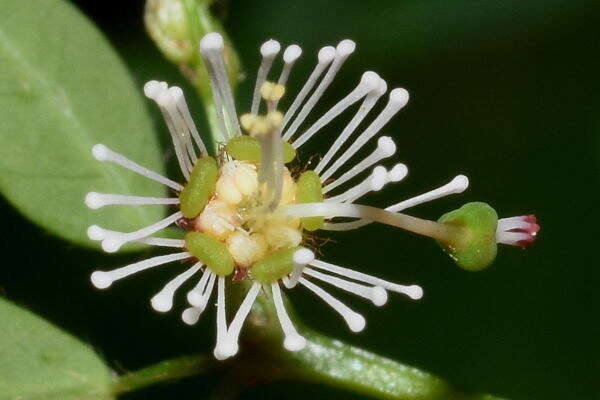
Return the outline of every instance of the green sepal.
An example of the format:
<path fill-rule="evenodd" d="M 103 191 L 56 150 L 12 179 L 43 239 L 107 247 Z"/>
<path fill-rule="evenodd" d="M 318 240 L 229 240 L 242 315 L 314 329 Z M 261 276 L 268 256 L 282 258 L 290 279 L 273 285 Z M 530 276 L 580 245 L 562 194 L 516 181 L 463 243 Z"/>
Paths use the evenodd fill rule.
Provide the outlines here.
<path fill-rule="evenodd" d="M 255 164 L 260 164 L 262 157 L 260 141 L 254 137 L 246 135 L 241 135 L 233 138 L 226 144 L 226 151 L 236 160 L 249 162 Z M 289 163 L 295 158 L 296 152 L 292 145 L 286 141 L 282 141 L 282 148 L 284 163 Z"/>
<path fill-rule="evenodd" d="M 220 276 L 226 276 L 232 273 L 234 269 L 234 261 L 225 244 L 219 241 L 215 238 L 206 234 L 198 232 L 188 232 L 185 237 L 185 244 L 187 251 L 204 264 L 214 273 Z"/>
<path fill-rule="evenodd" d="M 317 173 L 309 169 L 301 174 L 297 182 L 297 186 L 296 203 L 302 203 L 323 202 L 323 194 L 321 181 Z M 315 217 L 307 217 L 301 218 L 301 226 L 308 231 L 314 231 L 323 227 L 324 223 L 324 218 L 320 216 Z"/>
<path fill-rule="evenodd" d="M 482 270 L 486 268 L 494 261 L 497 252 L 496 231 L 498 223 L 498 217 L 496 211 L 486 203 L 480 202 L 472 202 L 464 205 L 458 209 L 444 214 L 438 221 L 438 222 L 465 228 L 465 233 L 460 240 L 453 242 L 447 242 L 437 241 L 441 246 L 460 267 L 466 270 L 473 271 Z"/>
<path fill-rule="evenodd" d="M 180 210 L 185 218 L 194 218 L 200 214 L 214 193 L 218 174 L 218 169 L 216 160 L 211 156 L 199 158 L 191 174 L 190 179 L 180 194 Z"/>
<path fill-rule="evenodd" d="M 294 267 L 293 256 L 298 247 L 278 250 L 259 261 L 253 264 L 250 270 L 252 278 L 263 284 L 274 282 L 288 275 L 292 272 Z"/>

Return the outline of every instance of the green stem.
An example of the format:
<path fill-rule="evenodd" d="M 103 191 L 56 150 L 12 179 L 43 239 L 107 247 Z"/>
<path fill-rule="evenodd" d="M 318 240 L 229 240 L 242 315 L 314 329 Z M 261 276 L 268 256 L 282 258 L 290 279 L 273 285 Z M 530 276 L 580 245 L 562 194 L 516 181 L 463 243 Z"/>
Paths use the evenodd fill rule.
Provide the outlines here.
<path fill-rule="evenodd" d="M 114 395 L 125 393 L 156 384 L 176 381 L 180 379 L 197 375 L 213 369 L 216 363 L 212 357 L 200 356 L 186 356 L 178 358 L 164 361 L 157 364 L 144 368 L 140 370 L 128 373 L 117 378 L 114 388 Z"/>

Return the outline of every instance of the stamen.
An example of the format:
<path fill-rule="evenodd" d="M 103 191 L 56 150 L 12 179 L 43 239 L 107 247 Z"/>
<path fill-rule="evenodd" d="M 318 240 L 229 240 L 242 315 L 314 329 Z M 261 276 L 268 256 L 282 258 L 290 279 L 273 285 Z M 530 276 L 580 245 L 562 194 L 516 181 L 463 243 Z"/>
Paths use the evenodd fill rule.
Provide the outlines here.
<path fill-rule="evenodd" d="M 153 309 L 159 312 L 166 312 L 172 309 L 173 302 L 173 298 L 176 291 L 183 284 L 200 269 L 200 263 L 197 263 L 186 271 L 178 275 L 164 286 L 164 288 L 151 299 L 151 305 Z"/>
<path fill-rule="evenodd" d="M 174 261 L 184 259 L 191 257 L 191 254 L 187 252 L 178 253 L 160 256 L 155 257 L 138 262 L 110 271 L 94 271 L 91 276 L 91 281 L 94 286 L 99 289 L 105 289 L 112 285 L 113 282 L 149 268 L 168 263 Z"/>
<path fill-rule="evenodd" d="M 388 297 L 385 289 L 379 286 L 367 286 L 348 281 L 343 279 L 321 273 L 306 267 L 304 273 L 322 281 L 328 283 L 341 289 L 369 300 L 376 306 L 383 306 L 387 301 Z"/>
<path fill-rule="evenodd" d="M 182 89 L 176 86 L 171 88 L 171 93 L 176 103 L 177 108 L 181 114 L 185 122 L 185 126 L 189 129 L 189 131 L 195 142 L 198 147 L 203 155 L 208 155 L 207 149 L 198 132 L 195 124 L 190 112 Z M 196 156 L 192 148 L 192 152 L 190 152 L 190 156 L 192 160 L 196 160 Z"/>
<path fill-rule="evenodd" d="M 393 140 L 390 137 L 384 136 L 379 138 L 377 148 L 368 156 L 334 181 L 327 185 L 323 189 L 323 193 L 327 193 L 338 186 L 346 182 L 373 165 L 383 159 L 392 156 L 396 150 L 396 146 Z"/>
<path fill-rule="evenodd" d="M 374 72 L 368 71 L 363 74 L 359 83 L 355 89 L 331 108 L 297 139 L 291 144 L 297 149 L 322 128 L 338 116 L 349 107 L 360 100 L 370 92 L 374 90 L 378 87 L 380 80 L 379 76 Z"/>
<path fill-rule="evenodd" d="M 465 232 L 464 228 L 422 219 L 399 213 L 395 213 L 374 207 L 364 205 L 344 203 L 340 203 L 323 202 L 321 203 L 308 203 L 291 205 L 282 207 L 282 212 L 295 217 L 310 217 L 321 216 L 327 218 L 341 217 L 358 218 L 362 218 L 401 228 L 411 232 L 449 243 L 454 243 L 462 239 Z"/>
<path fill-rule="evenodd" d="M 356 46 L 353 41 L 347 39 L 341 41 L 336 48 L 336 55 L 330 67 L 320 83 L 304 105 L 296 118 L 288 130 L 284 135 L 284 138 L 291 138 L 316 104 L 335 77 L 340 68 L 347 59 L 354 51 Z"/>
<path fill-rule="evenodd" d="M 153 237 L 146 237 L 134 240 L 134 242 L 142 243 L 155 246 L 170 247 L 183 248 L 185 244 L 184 240 L 178 239 L 165 238 Z M 108 230 L 100 227 L 96 225 L 91 225 L 87 230 L 87 235 L 91 240 L 100 241 L 105 239 L 110 236 L 117 236 L 125 233 L 123 232 Z"/>
<path fill-rule="evenodd" d="M 271 284 L 271 289 L 278 319 L 284 333 L 284 347 L 290 351 L 298 351 L 303 349 L 306 345 L 306 339 L 298 333 L 289 317 L 288 313 L 286 311 L 282 298 L 279 285 L 276 281 Z"/>
<path fill-rule="evenodd" d="M 292 68 L 297 60 L 298 60 L 302 53 L 302 49 L 298 45 L 294 44 L 289 46 L 285 49 L 283 57 L 284 65 L 282 71 L 278 80 L 278 84 L 285 86 L 289 77 Z"/>
<path fill-rule="evenodd" d="M 248 292 L 241 304 L 237 312 L 228 329 L 226 338 L 221 343 L 220 348 L 218 344 L 215 350 L 215 355 L 218 353 L 223 359 L 235 355 L 239 349 L 238 341 L 242 326 L 252 307 L 260 290 L 261 286 L 259 282 L 254 282 Z"/>
<path fill-rule="evenodd" d="M 387 85 L 384 79 L 380 79 L 380 80 L 377 90 L 371 91 L 366 97 L 355 115 L 336 139 L 315 169 L 315 170 L 319 175 L 323 169 L 330 162 L 333 157 L 357 128 L 379 99 L 387 90 Z M 322 181 L 328 178 L 332 174 L 328 174 Z"/>
<path fill-rule="evenodd" d="M 323 179 L 326 179 L 332 175 L 347 161 L 357 152 L 358 152 L 367 141 L 379 132 L 390 120 L 401 109 L 407 104 L 409 96 L 407 90 L 400 88 L 396 88 L 390 92 L 388 103 L 378 116 L 374 120 L 359 136 L 356 140 L 332 165 L 323 175 Z"/>
<path fill-rule="evenodd" d="M 541 226 L 537 222 L 537 218 L 533 215 L 524 215 L 522 216 L 499 219 L 496 234 L 496 239 L 497 243 L 509 245 L 518 246 L 525 248 L 532 244 L 535 241 Z"/>
<path fill-rule="evenodd" d="M 336 53 L 336 49 L 332 46 L 327 46 L 320 49 L 318 53 L 318 62 L 313 71 L 292 103 L 285 114 L 281 129 L 283 130 L 294 115 L 308 94 L 310 92 L 325 69 L 334 60 Z M 285 133 L 282 138 L 287 141 L 290 138 L 291 134 Z"/>
<path fill-rule="evenodd" d="M 285 278 L 282 280 L 286 288 L 290 289 L 296 286 L 303 271 L 307 264 L 311 263 L 315 258 L 314 254 L 310 249 L 302 248 L 295 251 L 293 255 L 294 268 L 289 278 Z"/>
<path fill-rule="evenodd" d="M 261 45 L 260 51 L 262 58 L 260 66 L 257 75 L 251 108 L 251 114 L 256 115 L 258 114 L 261 97 L 260 90 L 266 79 L 276 56 L 279 52 L 281 47 L 278 41 L 273 40 L 269 40 Z"/>
<path fill-rule="evenodd" d="M 503 244 L 517 246 L 522 242 L 526 241 L 530 238 L 530 234 L 519 232 L 497 232 L 496 237 L 496 241 Z"/>
<path fill-rule="evenodd" d="M 101 241 L 103 250 L 110 253 L 115 252 L 125 243 L 146 237 L 156 232 L 161 230 L 170 225 L 182 217 L 182 213 L 179 211 L 170 216 L 149 226 L 133 232 L 127 233 L 121 233 L 114 235 L 110 235 Z"/>
<path fill-rule="evenodd" d="M 198 308 L 203 308 L 204 300 L 205 293 L 209 279 L 213 274 L 209 268 L 205 268 L 203 272 L 202 276 L 197 285 L 191 290 L 187 294 L 187 299 L 190 305 L 194 306 Z"/>
<path fill-rule="evenodd" d="M 183 186 L 163 176 L 145 168 L 121 155 L 121 154 L 115 152 L 102 144 L 95 144 L 92 149 L 92 153 L 95 158 L 100 161 L 105 161 L 112 162 L 141 175 L 170 187 L 177 191 L 182 191 Z"/>
<path fill-rule="evenodd" d="M 193 306 L 185 310 L 182 314 L 182 319 L 186 324 L 191 325 L 195 324 L 198 320 L 202 313 L 205 309 L 212 294 L 216 278 L 216 274 L 212 273 L 207 267 L 204 272 L 203 277 L 205 276 L 210 277 L 207 283 L 205 281 L 205 287 L 204 285 L 202 296 L 198 305 L 197 306 Z M 189 302 L 189 296 L 188 299 Z"/>
<path fill-rule="evenodd" d="M 346 268 L 342 267 L 318 260 L 314 260 L 311 264 L 311 266 L 343 276 L 352 279 L 373 285 L 379 286 L 391 291 L 407 295 L 410 298 L 416 300 L 421 298 L 423 294 L 423 291 L 421 287 L 416 285 L 402 285 L 390 282 L 379 278 Z"/>
<path fill-rule="evenodd" d="M 325 199 L 325 202 L 330 203 L 339 203 L 358 198 L 371 191 L 376 191 L 381 190 L 387 181 L 388 174 L 385 168 L 381 166 L 375 166 L 371 175 L 358 184 L 344 192 L 338 195 Z"/>
<path fill-rule="evenodd" d="M 108 205 L 166 205 L 179 204 L 179 198 L 161 198 L 153 197 L 131 196 L 124 195 L 89 192 L 85 198 L 85 204 L 91 209 L 98 209 Z"/>
<path fill-rule="evenodd" d="M 182 313 L 181 317 L 184 323 L 188 325 L 193 325 L 197 323 L 203 310 L 200 309 L 195 307 L 190 307 L 185 309 Z"/>
<path fill-rule="evenodd" d="M 393 212 L 399 212 L 412 207 L 452 194 L 461 193 L 466 190 L 469 184 L 469 181 L 467 177 L 463 175 L 458 175 L 450 182 L 440 187 L 433 190 L 403 201 L 385 208 L 385 210 Z M 355 221 L 342 223 L 326 223 L 322 229 L 339 231 L 355 229 L 362 227 L 373 222 L 368 220 L 359 220 Z"/>
<path fill-rule="evenodd" d="M 363 330 L 366 324 L 364 317 L 358 313 L 352 310 L 340 301 L 316 285 L 304 278 L 300 278 L 300 284 L 301 284 L 314 293 L 341 315 L 352 332 L 359 332 Z"/>
<path fill-rule="evenodd" d="M 217 315 L 216 319 L 217 331 L 217 336 L 216 345 L 213 353 L 216 359 L 221 360 L 229 357 L 227 348 L 223 346 L 227 343 L 227 325 L 226 321 L 225 298 L 225 278 L 219 275 L 218 280 L 217 294 L 218 292 L 217 303 Z"/>
<path fill-rule="evenodd" d="M 240 134 L 240 129 L 235 104 L 224 61 L 224 57 L 223 53 L 224 45 L 223 37 L 215 31 L 206 35 L 201 39 L 200 46 L 200 52 L 207 65 L 210 65 L 209 72 L 211 79 L 211 83 L 213 86 L 213 96 L 215 92 L 215 86 L 219 94 L 219 100 L 224 101 L 229 120 L 229 128 L 233 131 L 233 135 Z M 224 138 L 230 138 L 229 134 L 226 130 Z"/>

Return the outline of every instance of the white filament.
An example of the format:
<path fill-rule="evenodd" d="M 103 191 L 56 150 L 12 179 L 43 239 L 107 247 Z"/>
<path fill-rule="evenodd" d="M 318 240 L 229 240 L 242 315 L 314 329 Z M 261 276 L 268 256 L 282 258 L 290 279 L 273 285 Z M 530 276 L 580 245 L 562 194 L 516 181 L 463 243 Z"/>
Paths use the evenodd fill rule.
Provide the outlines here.
<path fill-rule="evenodd" d="M 390 92 L 388 103 L 378 116 L 373 121 L 359 136 L 353 143 L 329 168 L 323 175 L 323 178 L 331 176 L 334 173 L 357 152 L 361 149 L 364 144 L 381 130 L 390 120 L 390 119 L 406 105 L 408 101 L 408 93 L 405 89 L 397 88 Z"/>
<path fill-rule="evenodd" d="M 184 259 L 191 257 L 190 253 L 186 252 L 172 254 L 155 257 L 138 262 L 110 271 L 94 271 L 91 276 L 91 281 L 94 286 L 99 289 L 105 289 L 112 285 L 113 282 L 131 275 L 149 268 L 153 267 L 174 261 Z"/>
<path fill-rule="evenodd" d="M 91 209 L 98 209 L 108 205 L 164 205 L 179 204 L 179 198 L 164 198 L 152 197 L 132 196 L 113 194 L 90 192 L 85 196 L 85 204 Z"/>
<path fill-rule="evenodd" d="M 290 351 L 298 351 L 303 349 L 306 345 L 306 339 L 297 332 L 285 308 L 282 298 L 279 285 L 276 281 L 271 284 L 271 289 L 278 319 L 284 333 L 284 347 Z"/>
<path fill-rule="evenodd" d="M 292 143 L 293 147 L 297 149 L 322 128 L 338 116 L 349 107 L 360 100 L 370 92 L 378 87 L 380 79 L 376 72 L 368 71 L 363 74 L 359 83 L 355 89 L 353 90 L 345 97 L 332 107 L 308 129 Z"/>
<path fill-rule="evenodd" d="M 251 108 L 251 114 L 256 115 L 258 114 L 261 99 L 261 95 L 260 91 L 262 86 L 266 80 L 275 58 L 281 48 L 279 42 L 273 40 L 269 40 L 261 45 L 260 51 L 262 58 L 260 66 L 257 75 L 253 96 Z"/>
<path fill-rule="evenodd" d="M 303 271 L 307 264 L 313 261 L 315 257 L 314 253 L 310 250 L 306 248 L 302 248 L 294 251 L 293 257 L 294 267 L 291 274 L 289 278 L 283 280 L 284 285 L 289 289 L 296 286 Z"/>
<path fill-rule="evenodd" d="M 341 276 L 384 288 L 391 291 L 404 294 L 414 300 L 422 298 L 423 293 L 422 288 L 416 285 L 400 285 L 350 269 L 342 267 L 315 259 L 310 265 L 316 268 L 337 274 Z"/>
<path fill-rule="evenodd" d="M 330 203 L 337 203 L 354 200 L 371 191 L 378 191 L 388 182 L 388 174 L 385 168 L 381 166 L 376 166 L 373 170 L 371 175 L 358 184 L 342 193 L 333 197 L 325 199 L 325 202 Z"/>
<path fill-rule="evenodd" d="M 211 270 L 206 267 L 197 285 L 191 290 L 187 294 L 187 299 L 190 305 L 199 308 L 203 308 L 205 291 L 207 287 L 208 281 L 212 274 Z"/>
<path fill-rule="evenodd" d="M 340 314 L 347 324 L 351 331 L 355 332 L 359 332 L 363 330 L 366 324 L 364 317 L 358 313 L 352 310 L 340 301 L 316 285 L 304 278 L 300 278 L 300 284 L 301 284 L 314 293 L 337 312 Z"/>
<path fill-rule="evenodd" d="M 172 95 L 175 100 L 177 108 L 184 120 L 186 128 L 187 127 L 191 135 L 203 155 L 208 155 L 207 149 L 198 132 L 195 124 L 192 117 L 183 92 L 180 88 L 175 86 L 172 91 Z M 194 160 L 196 159 L 195 154 L 192 149 L 190 156 Z M 189 152 L 189 146 L 188 149 Z"/>
<path fill-rule="evenodd" d="M 227 325 L 226 320 L 225 297 L 225 279 L 222 275 L 218 277 L 217 294 L 217 315 L 216 319 L 217 331 L 217 336 L 216 345 L 213 353 L 216 359 L 221 360 L 229 357 L 228 349 L 223 345 L 227 343 Z"/>
<path fill-rule="evenodd" d="M 327 193 L 338 186 L 346 182 L 373 165 L 383 159 L 392 156 L 396 150 L 396 145 L 390 137 L 384 136 L 379 138 L 377 148 L 369 155 L 334 181 L 323 187 L 323 193 Z"/>
<path fill-rule="evenodd" d="M 134 242 L 142 243 L 155 246 L 170 247 L 183 248 L 185 244 L 185 241 L 180 239 L 163 238 L 155 237 L 146 237 L 134 240 Z M 104 239 L 112 235 L 116 235 L 123 234 L 123 232 L 108 230 L 100 227 L 96 225 L 91 225 L 87 230 L 87 236 L 92 240 L 99 241 Z"/>
<path fill-rule="evenodd" d="M 209 277 L 208 282 L 204 282 L 203 292 L 200 298 L 198 305 L 194 305 L 186 310 L 182 315 L 182 318 L 186 324 L 191 325 L 195 324 L 198 320 L 204 310 L 205 310 L 213 291 L 214 285 L 216 279 L 216 275 L 206 268 L 204 272 L 203 278 L 205 276 Z M 189 296 L 187 301 L 190 301 Z M 209 271 L 207 274 L 207 270 Z"/>
<path fill-rule="evenodd" d="M 514 246 L 519 244 L 519 242 L 525 241 L 531 238 L 531 234 L 520 232 L 496 232 L 496 241 L 503 244 L 510 245 Z"/>
<path fill-rule="evenodd" d="M 218 353 L 220 357 L 227 358 L 237 354 L 239 347 L 238 340 L 239 342 L 239 335 L 242 327 L 260 290 L 261 286 L 259 282 L 254 282 L 247 293 L 238 310 L 227 331 L 226 338 L 223 339 L 219 347 Z"/>
<path fill-rule="evenodd" d="M 179 211 L 156 223 L 136 231 L 127 233 L 123 233 L 111 234 L 102 240 L 102 246 L 103 250 L 110 253 L 118 251 L 122 245 L 128 242 L 137 240 L 148 236 L 167 227 L 182 217 L 181 211 Z"/>
<path fill-rule="evenodd" d="M 355 50 L 355 43 L 347 39 L 341 41 L 336 48 L 336 55 L 332 63 L 327 72 L 311 96 L 310 96 L 289 128 L 284 134 L 284 138 L 291 138 L 316 104 L 335 77 L 342 65 Z"/>
<path fill-rule="evenodd" d="M 278 84 L 285 86 L 289 77 L 292 68 L 301 55 L 303 50 L 298 45 L 294 44 L 287 47 L 284 52 L 283 58 L 284 62 L 284 66 L 278 80 Z"/>
<path fill-rule="evenodd" d="M 521 216 L 517 216 L 515 217 L 503 218 L 498 220 L 498 231 L 505 231 L 513 229 L 527 229 L 531 224 L 525 220 L 525 217 Z"/>
<path fill-rule="evenodd" d="M 336 51 L 334 47 L 330 46 L 327 46 L 320 49 L 318 53 L 318 62 L 314 69 L 287 111 L 284 116 L 281 129 L 283 130 L 294 115 L 308 94 L 312 89 L 327 66 L 332 62 L 335 57 Z M 287 133 L 282 136 L 282 140 L 288 140 L 291 135 Z"/>
<path fill-rule="evenodd" d="M 309 268 L 305 268 L 304 273 L 322 281 L 328 283 L 341 289 L 369 300 L 376 306 L 383 306 L 387 301 L 388 297 L 385 289 L 379 286 L 367 286 L 348 281 L 343 279 L 318 272 Z"/>
<path fill-rule="evenodd" d="M 95 144 L 92 149 L 92 153 L 95 158 L 100 161 L 105 161 L 112 162 L 148 178 L 172 188 L 177 191 L 182 191 L 183 186 L 163 176 L 145 168 L 121 155 L 121 154 L 115 152 L 102 144 Z"/>
<path fill-rule="evenodd" d="M 197 263 L 186 271 L 178 275 L 164 286 L 162 290 L 151 299 L 151 304 L 153 309 L 159 312 L 168 312 L 173 307 L 173 298 L 176 290 L 197 272 L 200 268 L 201 264 Z"/>
<path fill-rule="evenodd" d="M 336 139 L 315 169 L 315 171 L 319 174 L 331 160 L 337 152 L 353 133 L 380 98 L 387 90 L 387 83 L 381 78 L 378 87 L 378 88 L 367 95 L 357 112 L 341 133 Z M 329 177 L 332 173 L 328 175 L 324 175 L 323 181 Z"/>

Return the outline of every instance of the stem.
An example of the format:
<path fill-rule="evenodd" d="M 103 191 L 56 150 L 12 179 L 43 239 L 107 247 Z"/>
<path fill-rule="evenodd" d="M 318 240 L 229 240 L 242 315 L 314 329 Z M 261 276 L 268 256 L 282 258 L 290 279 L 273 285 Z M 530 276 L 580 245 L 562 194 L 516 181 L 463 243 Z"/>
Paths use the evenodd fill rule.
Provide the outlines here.
<path fill-rule="evenodd" d="M 140 370 L 128 373 L 117 378 L 114 388 L 114 394 L 117 395 L 160 383 L 171 382 L 184 378 L 204 373 L 213 368 L 216 363 L 214 359 L 204 356 L 186 356 L 178 358 L 164 361 L 157 364 L 144 368 Z"/>

